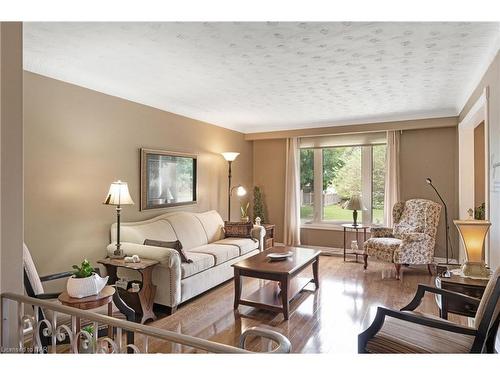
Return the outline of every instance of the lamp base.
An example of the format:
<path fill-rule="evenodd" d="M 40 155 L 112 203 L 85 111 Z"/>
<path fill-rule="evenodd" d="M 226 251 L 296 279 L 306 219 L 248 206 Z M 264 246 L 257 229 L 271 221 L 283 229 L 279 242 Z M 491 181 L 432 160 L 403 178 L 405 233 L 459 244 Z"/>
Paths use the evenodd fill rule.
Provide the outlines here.
<path fill-rule="evenodd" d="M 122 259 L 126 256 L 120 248 L 114 250 L 113 254 L 109 255 L 109 258 L 114 259 Z"/>
<path fill-rule="evenodd" d="M 465 277 L 488 277 L 490 274 L 484 262 L 465 262 L 462 267 L 462 271 Z"/>

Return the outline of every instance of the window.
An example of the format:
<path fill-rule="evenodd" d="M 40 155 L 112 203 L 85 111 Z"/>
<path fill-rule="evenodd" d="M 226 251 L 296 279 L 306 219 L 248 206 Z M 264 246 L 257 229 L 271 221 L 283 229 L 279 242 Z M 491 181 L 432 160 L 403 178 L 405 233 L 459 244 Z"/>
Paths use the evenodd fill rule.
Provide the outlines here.
<path fill-rule="evenodd" d="M 352 211 L 343 209 L 345 202 L 354 194 L 360 195 L 367 209 L 358 213 L 358 220 L 366 224 L 382 224 L 384 211 L 385 144 L 375 144 L 373 145 L 358 145 L 323 147 L 305 148 L 300 149 L 301 207 L 301 220 L 303 224 L 334 223 L 346 223 L 352 221 Z M 316 192 L 320 192 L 319 196 Z"/>

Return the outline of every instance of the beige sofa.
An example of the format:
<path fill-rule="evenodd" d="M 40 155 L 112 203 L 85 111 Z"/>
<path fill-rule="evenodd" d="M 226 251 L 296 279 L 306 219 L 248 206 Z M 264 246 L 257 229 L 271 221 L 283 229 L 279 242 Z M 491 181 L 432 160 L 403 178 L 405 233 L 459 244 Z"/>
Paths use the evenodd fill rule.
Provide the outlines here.
<path fill-rule="evenodd" d="M 260 226 L 254 226 L 252 233 L 252 238 L 224 238 L 223 227 L 224 223 L 220 215 L 215 210 L 202 213 L 178 212 L 165 214 L 145 221 L 126 223 L 121 223 L 121 247 L 127 257 L 136 254 L 143 258 L 155 259 L 161 263 L 153 269 L 153 281 L 157 288 L 155 303 L 170 307 L 174 313 L 178 305 L 208 290 L 233 277 L 232 264 L 257 253 L 263 249 L 263 239 L 265 235 L 265 229 Z M 192 263 L 182 263 L 179 255 L 176 250 L 161 247 L 143 245 L 145 239 L 168 241 L 178 240 L 182 243 L 184 251 Z M 116 224 L 112 224 L 111 229 L 111 243 L 107 248 L 108 254 L 112 254 L 115 248 L 116 238 Z"/>

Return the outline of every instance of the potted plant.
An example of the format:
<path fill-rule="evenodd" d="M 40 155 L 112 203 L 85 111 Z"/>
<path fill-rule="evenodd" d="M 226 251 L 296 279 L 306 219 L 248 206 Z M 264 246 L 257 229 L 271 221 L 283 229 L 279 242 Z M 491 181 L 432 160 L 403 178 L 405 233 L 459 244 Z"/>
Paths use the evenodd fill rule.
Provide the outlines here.
<path fill-rule="evenodd" d="M 84 327 L 80 331 L 85 332 L 90 336 L 90 338 L 86 335 L 82 333 L 79 337 L 80 337 L 80 340 L 79 353 L 92 353 L 92 348 L 91 341 L 94 340 L 94 329 L 93 325 L 89 325 Z"/>
<path fill-rule="evenodd" d="M 249 220 L 248 213 L 249 206 L 249 202 L 247 202 L 246 205 L 241 205 L 240 207 L 241 217 L 241 221 L 246 222 L 250 221 Z"/>
<path fill-rule="evenodd" d="M 88 260 L 84 259 L 80 266 L 73 265 L 74 273 L 67 281 L 67 292 L 70 297 L 77 298 L 82 298 L 93 295 L 97 295 L 104 287 L 107 283 L 109 277 L 102 278 L 98 274 L 94 272 L 94 269 Z"/>

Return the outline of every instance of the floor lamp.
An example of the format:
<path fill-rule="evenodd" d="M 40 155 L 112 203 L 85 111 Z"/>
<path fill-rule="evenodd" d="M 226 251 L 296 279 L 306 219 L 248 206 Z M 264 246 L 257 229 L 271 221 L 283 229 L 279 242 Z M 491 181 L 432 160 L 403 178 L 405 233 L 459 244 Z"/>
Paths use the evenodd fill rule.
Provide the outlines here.
<path fill-rule="evenodd" d="M 238 157 L 239 153 L 237 152 L 223 152 L 222 155 L 224 158 L 228 163 L 228 212 L 227 221 L 231 221 L 230 213 L 231 211 L 231 194 L 232 190 L 231 188 L 232 170 L 231 172 L 232 162 Z"/>
<path fill-rule="evenodd" d="M 449 232 L 448 215 L 447 206 L 445 202 L 438 191 L 433 184 L 431 179 L 429 177 L 425 179 L 428 185 L 429 184 L 437 194 L 443 205 L 445 210 L 445 216 L 446 246 L 446 261 L 445 265 L 448 265 L 452 263 L 449 263 Z"/>

